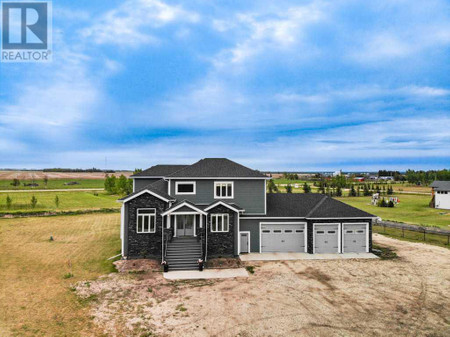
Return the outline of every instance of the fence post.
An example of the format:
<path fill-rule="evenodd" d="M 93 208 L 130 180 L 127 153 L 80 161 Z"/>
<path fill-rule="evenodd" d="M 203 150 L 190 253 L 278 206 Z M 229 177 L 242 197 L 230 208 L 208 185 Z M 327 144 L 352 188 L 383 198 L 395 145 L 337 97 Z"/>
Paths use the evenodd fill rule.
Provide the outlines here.
<path fill-rule="evenodd" d="M 402 227 L 402 236 L 404 239 L 404 227 Z"/>
<path fill-rule="evenodd" d="M 448 237 L 448 240 L 447 245 L 450 245 L 450 235 L 446 236 Z"/>
<path fill-rule="evenodd" d="M 427 230 L 423 229 L 424 233 L 424 240 L 423 238 L 424 242 L 426 238 L 426 231 Z"/>

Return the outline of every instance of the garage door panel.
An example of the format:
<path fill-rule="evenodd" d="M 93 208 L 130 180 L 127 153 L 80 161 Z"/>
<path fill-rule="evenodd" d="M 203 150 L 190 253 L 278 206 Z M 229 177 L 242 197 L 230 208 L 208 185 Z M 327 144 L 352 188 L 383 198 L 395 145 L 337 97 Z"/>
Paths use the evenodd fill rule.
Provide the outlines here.
<path fill-rule="evenodd" d="M 339 224 L 315 224 L 314 229 L 314 243 L 315 253 L 339 253 Z"/>
<path fill-rule="evenodd" d="M 261 224 L 261 252 L 305 252 L 305 233 L 306 229 L 304 224 Z"/>
<path fill-rule="evenodd" d="M 344 252 L 355 252 L 357 253 L 362 252 L 366 252 L 367 240 L 367 224 L 343 224 L 343 248 Z"/>

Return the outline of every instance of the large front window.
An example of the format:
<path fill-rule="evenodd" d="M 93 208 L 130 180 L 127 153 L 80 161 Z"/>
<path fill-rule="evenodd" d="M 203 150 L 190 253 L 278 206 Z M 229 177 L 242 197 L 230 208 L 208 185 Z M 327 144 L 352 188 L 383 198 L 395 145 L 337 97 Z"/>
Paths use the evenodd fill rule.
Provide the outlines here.
<path fill-rule="evenodd" d="M 211 232 L 228 232 L 229 230 L 229 214 L 215 214 L 211 215 Z"/>
<path fill-rule="evenodd" d="M 152 208 L 153 209 L 138 209 L 137 212 L 137 233 L 155 233 L 156 229 L 156 209 Z"/>
<path fill-rule="evenodd" d="M 233 198 L 233 182 L 215 182 L 215 198 Z"/>

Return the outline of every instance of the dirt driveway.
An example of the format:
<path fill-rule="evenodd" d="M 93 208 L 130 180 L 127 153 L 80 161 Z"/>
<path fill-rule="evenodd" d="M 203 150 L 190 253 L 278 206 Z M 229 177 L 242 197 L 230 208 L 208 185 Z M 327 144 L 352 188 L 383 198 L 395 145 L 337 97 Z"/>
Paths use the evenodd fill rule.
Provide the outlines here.
<path fill-rule="evenodd" d="M 247 279 L 172 282 L 164 280 L 159 273 L 151 272 L 140 274 L 112 274 L 92 283 L 78 287 L 79 296 L 90 296 L 94 321 L 110 335 L 126 335 L 149 336 L 149 331 L 158 336 L 398 336 L 450 336 L 450 250 L 425 244 L 404 242 L 374 234 L 374 242 L 394 248 L 400 258 L 393 260 L 339 260 L 327 261 L 319 260 L 253 263 L 256 272 Z"/>

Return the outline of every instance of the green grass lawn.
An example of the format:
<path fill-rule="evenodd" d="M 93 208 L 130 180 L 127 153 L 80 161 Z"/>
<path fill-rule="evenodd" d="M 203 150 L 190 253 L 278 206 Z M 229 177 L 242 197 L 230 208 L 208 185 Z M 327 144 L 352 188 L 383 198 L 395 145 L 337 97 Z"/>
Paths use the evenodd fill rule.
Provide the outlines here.
<path fill-rule="evenodd" d="M 398 195 L 400 203 L 393 208 L 384 208 L 370 205 L 371 197 L 350 197 L 336 198 L 339 200 L 358 208 L 380 217 L 384 220 L 390 220 L 394 221 L 427 226 L 434 226 L 446 229 L 450 229 L 450 210 L 441 210 L 430 208 L 428 205 L 431 199 L 431 196 L 421 195 L 403 195 Z"/>
<path fill-rule="evenodd" d="M 76 210 L 87 209 L 110 208 L 120 208 L 121 204 L 115 201 L 120 197 L 116 195 L 109 195 L 103 192 L 70 191 L 66 192 L 38 192 L 34 193 L 28 192 L 0 193 L 0 213 L 10 213 L 28 211 L 57 211 Z M 12 207 L 8 210 L 6 207 L 6 200 L 8 194 L 12 200 Z M 35 208 L 31 208 L 31 199 L 33 195 L 37 198 L 37 204 Z M 59 207 L 57 208 L 55 204 L 55 196 L 58 195 L 59 201 Z"/>
<path fill-rule="evenodd" d="M 20 186 L 11 186 L 12 180 L 10 179 L 8 180 L 0 180 L 0 190 L 20 190 L 39 189 L 37 190 L 46 189 L 71 189 L 94 188 L 104 188 L 104 179 L 49 179 L 47 185 L 45 185 L 43 179 L 27 180 L 20 180 Z M 34 182 L 40 185 L 35 187 L 24 186 L 23 183 L 29 184 Z M 77 182 L 80 184 L 74 185 L 63 185 L 69 182 Z"/>

